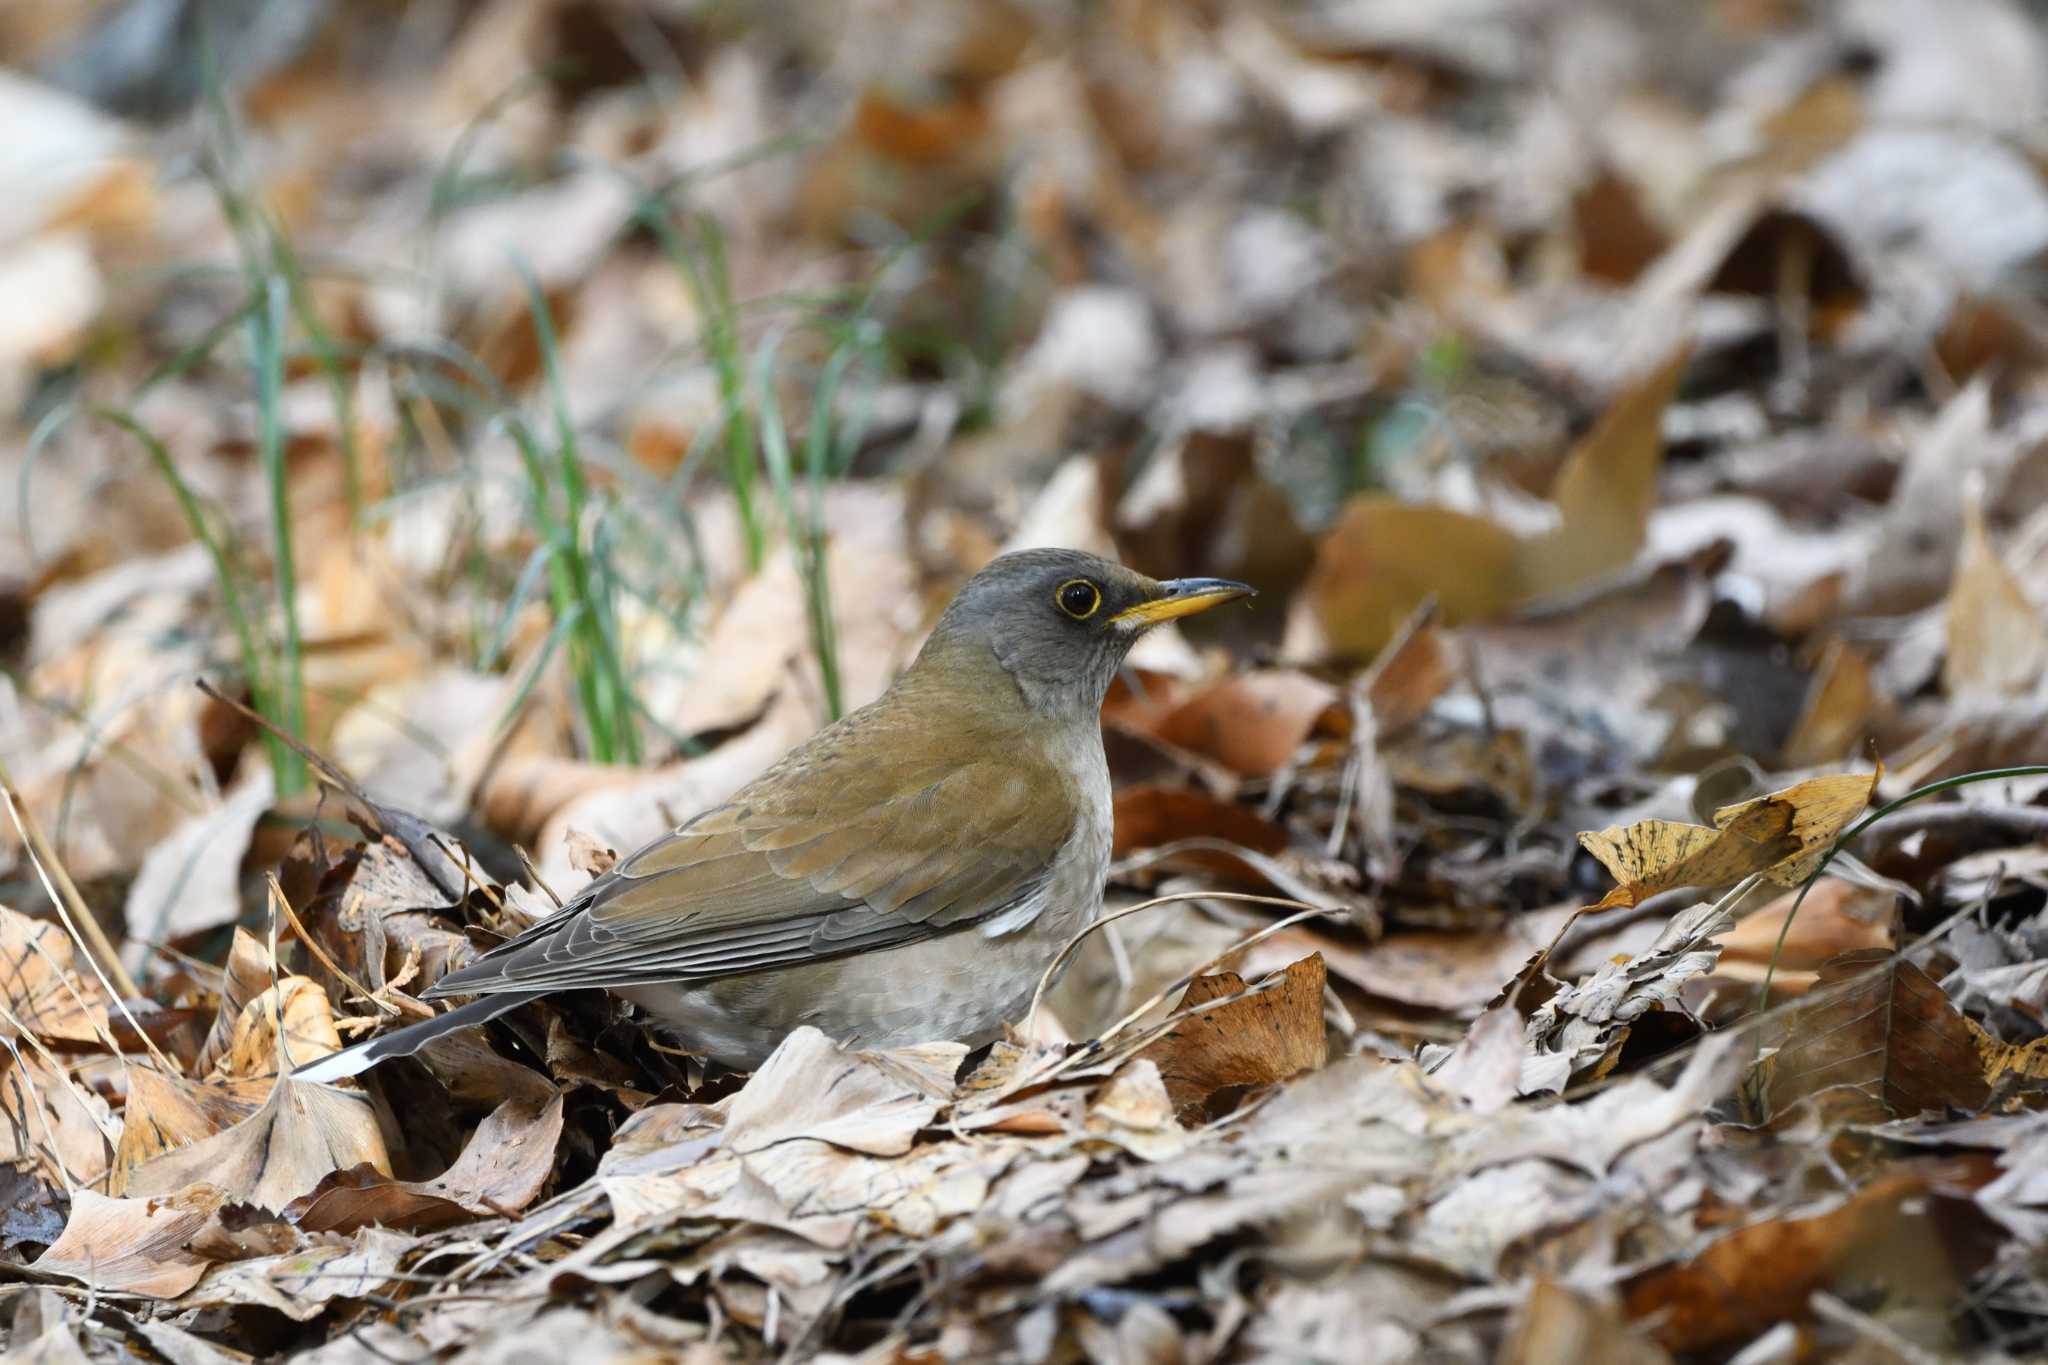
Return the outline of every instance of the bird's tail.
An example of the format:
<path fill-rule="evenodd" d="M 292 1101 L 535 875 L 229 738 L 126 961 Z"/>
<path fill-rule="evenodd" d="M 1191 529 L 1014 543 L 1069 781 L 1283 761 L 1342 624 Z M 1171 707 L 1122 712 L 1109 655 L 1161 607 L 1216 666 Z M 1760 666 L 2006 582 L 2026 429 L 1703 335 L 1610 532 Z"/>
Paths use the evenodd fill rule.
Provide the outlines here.
<path fill-rule="evenodd" d="M 484 1023 L 545 995 L 545 990 L 491 993 L 464 1005 L 334 1053 L 293 1071 L 292 1080 L 314 1083 L 329 1083 L 359 1075 L 389 1058 L 413 1055 L 427 1044 L 456 1030 Z"/>

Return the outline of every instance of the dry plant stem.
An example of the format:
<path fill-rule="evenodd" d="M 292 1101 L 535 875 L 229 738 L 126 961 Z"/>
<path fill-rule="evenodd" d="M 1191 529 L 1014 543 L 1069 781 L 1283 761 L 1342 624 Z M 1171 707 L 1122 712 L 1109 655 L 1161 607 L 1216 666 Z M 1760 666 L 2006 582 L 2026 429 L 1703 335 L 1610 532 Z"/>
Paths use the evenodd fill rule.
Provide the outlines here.
<path fill-rule="evenodd" d="M 1069 938 L 1042 974 L 1026 1016 L 1026 1033 L 1034 1032 L 1043 998 L 1052 980 L 1081 942 L 1091 934 L 1124 918 L 1160 905 L 1195 900 L 1226 900 L 1298 909 L 1315 909 L 1304 902 L 1289 898 L 1263 896 L 1241 893 L 1203 891 L 1176 893 L 1151 899 L 1098 918 Z"/>
<path fill-rule="evenodd" d="M 1917 1346 L 1903 1335 L 1824 1290 L 1815 1290 L 1809 1299 L 1809 1306 L 1816 1315 L 1847 1329 L 1861 1338 L 1909 1365 L 1938 1365 L 1942 1358 Z"/>
<path fill-rule="evenodd" d="M 1967 785 L 2009 778 L 2048 776 L 2048 765 L 2025 765 L 1999 769 L 1974 771 L 1926 784 L 1868 814 L 1834 841 L 1802 883 L 1780 929 L 1759 991 L 1758 1012 L 1762 1013 L 1769 1008 L 1770 990 L 1789 931 L 1807 896 L 1839 854 L 1869 827 L 1904 807 L 1924 798 Z"/>
<path fill-rule="evenodd" d="M 358 995 L 387 1014 L 396 1014 L 400 1012 L 396 1007 L 380 999 L 338 964 L 308 931 L 296 914 L 274 872 L 267 875 L 268 887 L 276 905 L 281 909 L 295 936 L 326 969 Z"/>
<path fill-rule="evenodd" d="M 89 1006 L 73 982 L 74 973 L 63 970 L 38 940 L 30 939 L 31 946 L 63 987 L 70 999 L 92 1026 L 96 1037 L 124 1067 L 128 1064 L 128 1059 L 113 1037 L 110 1030 L 93 1017 Z"/>
<path fill-rule="evenodd" d="M 92 1123 L 92 1129 L 100 1135 L 100 1140 L 111 1153 L 119 1145 L 119 1134 L 108 1133 L 100 1121 L 100 1117 L 72 1077 L 42 1040 L 29 1031 L 29 1025 L 5 1005 L 0 1005 L 0 1016 L 35 1052 L 64 1089 L 72 1094 L 72 1098 Z M 29 1072 L 20 1060 L 20 1050 L 15 1050 L 13 1038 L 4 1038 L 0 1044 L 6 1044 L 6 1049 L 14 1055 L 14 1065 L 26 1085 Z M 43 1110 L 43 1105 L 36 1105 L 43 1115 L 43 1136 L 49 1139 L 51 1157 L 57 1154 L 55 1135 L 49 1132 L 49 1113 Z M 60 1170 L 64 1163 L 57 1159 Z M 70 1179 L 70 1173 L 66 1173 L 66 1179 Z"/>
<path fill-rule="evenodd" d="M 98 924 L 21 801 L 4 764 L 0 762 L 0 791 L 4 791 L 9 814 L 27 849 L 44 889 L 112 1005 L 120 1012 L 167 1077 L 183 1074 L 158 1048 L 127 1005 L 128 997 L 140 997 L 140 990 L 126 972 Z M 117 981 L 127 994 L 116 988 Z"/>
<path fill-rule="evenodd" d="M 41 875 L 47 891 L 74 938 L 78 938 L 96 964 L 94 969 L 117 1003 L 123 998 L 141 995 L 97 921 L 84 904 L 76 888 L 25 805 L 4 761 L 0 761 L 0 791 L 4 791 L 11 817 Z"/>
<path fill-rule="evenodd" d="M 562 899 L 542 876 L 529 853 L 523 846 L 515 845 L 515 851 L 519 858 L 523 869 L 536 886 L 546 894 L 559 910 L 564 904 Z"/>
<path fill-rule="evenodd" d="M 51 1167 L 56 1173 L 68 1196 L 76 1198 L 77 1180 L 69 1171 L 63 1159 L 45 1106 L 39 1102 L 33 1105 L 43 1131 L 43 1138 L 48 1147 Z M 26 1077 L 25 1064 L 13 1038 L 0 1039 L 0 1044 L 12 1055 L 17 1072 Z M 15 1023 L 9 1010 L 6 1014 L 10 1023 Z M 71 1084 L 67 1076 L 65 1082 L 68 1088 Z M 107 1136 L 102 1132 L 103 1142 Z"/>

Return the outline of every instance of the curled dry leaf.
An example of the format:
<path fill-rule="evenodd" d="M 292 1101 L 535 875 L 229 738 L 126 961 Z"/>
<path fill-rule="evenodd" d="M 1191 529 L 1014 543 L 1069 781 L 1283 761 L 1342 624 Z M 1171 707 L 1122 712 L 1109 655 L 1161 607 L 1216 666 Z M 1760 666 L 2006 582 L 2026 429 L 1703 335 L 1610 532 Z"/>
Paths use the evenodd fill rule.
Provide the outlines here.
<path fill-rule="evenodd" d="M 618 851 L 581 830 L 571 829 L 566 831 L 564 841 L 566 854 L 571 866 L 588 877 L 597 877 L 610 870 L 618 860 Z"/>
<path fill-rule="evenodd" d="M 1284 969 L 1275 988 L 1186 1019 L 1139 1054 L 1155 1062 L 1175 1111 L 1187 1121 L 1196 1122 L 1220 1091 L 1273 1084 L 1322 1067 L 1327 1059 L 1327 1037 L 1322 1013 L 1326 974 L 1321 954 L 1310 954 Z M 1176 1007 L 1176 1012 L 1245 992 L 1246 982 L 1233 972 L 1200 976 L 1190 983 Z"/>
<path fill-rule="evenodd" d="M 1523 1093 L 1558 1092 L 1571 1077 L 1586 1071 L 1598 1076 L 1614 1063 L 1635 1022 L 1654 1012 L 1680 1007 L 1680 993 L 1686 982 L 1713 969 L 1720 948 L 1711 939 L 1731 925 L 1730 907 L 1720 902 L 1701 903 L 1673 917 L 1646 951 L 1605 965 L 1591 977 L 1557 993 L 1530 1017 L 1527 1030 L 1528 1052 L 1523 1061 Z"/>
<path fill-rule="evenodd" d="M 384 1141 L 368 1102 L 360 1095 L 280 1077 L 262 1108 L 232 1128 L 147 1162 L 128 1173 L 130 1195 L 163 1198 L 200 1182 L 217 1187 L 227 1199 L 272 1211 L 281 1210 L 319 1185 L 330 1173 L 368 1163 L 380 1171 L 390 1171 Z"/>
<path fill-rule="evenodd" d="M 339 1050 L 341 1042 L 325 990 L 308 976 L 288 976 L 244 1005 L 230 1035 L 227 1049 L 208 1074 L 211 1080 L 230 1080 L 267 1077 L 284 1073 Z"/>
<path fill-rule="evenodd" d="M 13 1037 L 17 1024 L 42 1041 L 90 1044 L 107 1035 L 107 1010 L 102 991 L 86 982 L 85 973 L 74 965 L 71 939 L 62 927 L 54 922 L 34 919 L 0 905 L 0 1000 L 11 1017 L 0 1017 L 0 1036 Z"/>
<path fill-rule="evenodd" d="M 1721 887 L 1757 873 L 1786 886 L 1802 881 L 1832 842 L 1865 809 L 1883 771 L 1816 778 L 1715 812 L 1713 828 L 1654 819 L 1579 835 L 1579 840 L 1620 883 L 1595 908 L 1636 905 L 1653 893 L 1681 886 Z"/>
<path fill-rule="evenodd" d="M 480 1124 L 454 1164 L 441 1175 L 426 1181 L 393 1181 L 370 1165 L 336 1170 L 284 1212 L 304 1232 L 347 1232 L 372 1225 L 422 1231 L 483 1217 L 505 1217 L 522 1211 L 539 1194 L 552 1173 L 563 1120 L 563 1099 L 557 1092 L 538 1105 L 523 1099 L 507 1099 Z"/>
<path fill-rule="evenodd" d="M 2030 602 L 2019 582 L 2003 562 L 1987 531 L 1981 497 L 1965 499 L 1963 538 L 1946 606 L 1947 655 L 1942 672 L 1943 688 L 1950 697 L 2009 697 L 2038 692 L 2048 676 L 2048 612 Z"/>
<path fill-rule="evenodd" d="M 175 1298 L 198 1282 L 209 1264 L 186 1246 L 227 1199 L 221 1190 L 204 1184 L 195 1184 L 159 1198 L 110 1198 L 85 1189 L 74 1192 L 71 1212 L 62 1235 L 33 1265 L 36 1270 L 76 1279 L 99 1290 Z"/>

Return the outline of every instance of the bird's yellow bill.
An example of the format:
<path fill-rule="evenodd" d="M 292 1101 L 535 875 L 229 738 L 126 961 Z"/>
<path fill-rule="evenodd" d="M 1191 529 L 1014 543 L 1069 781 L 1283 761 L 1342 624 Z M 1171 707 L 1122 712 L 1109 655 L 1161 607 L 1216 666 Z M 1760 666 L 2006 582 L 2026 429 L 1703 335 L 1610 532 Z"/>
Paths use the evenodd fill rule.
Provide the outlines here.
<path fill-rule="evenodd" d="M 1255 590 L 1244 584 L 1224 579 L 1180 579 L 1163 582 L 1161 596 L 1126 609 L 1111 618 L 1112 623 L 1147 626 L 1198 613 L 1222 603 L 1256 595 Z"/>

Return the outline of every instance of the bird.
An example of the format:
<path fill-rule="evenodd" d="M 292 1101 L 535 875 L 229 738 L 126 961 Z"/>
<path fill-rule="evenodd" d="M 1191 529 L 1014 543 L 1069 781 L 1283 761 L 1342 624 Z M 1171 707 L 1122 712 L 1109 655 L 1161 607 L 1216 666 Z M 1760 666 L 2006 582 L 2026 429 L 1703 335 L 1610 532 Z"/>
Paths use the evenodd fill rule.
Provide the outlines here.
<path fill-rule="evenodd" d="M 728 798 L 621 859 L 549 916 L 438 980 L 423 998 L 476 997 L 473 1001 L 306 1064 L 294 1079 L 331 1084 L 553 992 L 601 987 L 633 1003 L 681 1048 L 736 1071 L 755 1071 L 786 1036 L 806 1024 L 850 1047 L 887 1048 L 932 1041 L 986 1044 L 1023 1013 L 1054 956 L 1100 913 L 1112 842 L 1112 795 L 1099 718 L 1106 692 L 1136 640 L 1157 625 L 1255 594 L 1249 585 L 1218 578 L 1152 579 L 1111 560 L 1068 549 L 1025 549 L 996 556 L 957 591 L 912 662 L 880 698 L 823 728 Z"/>

